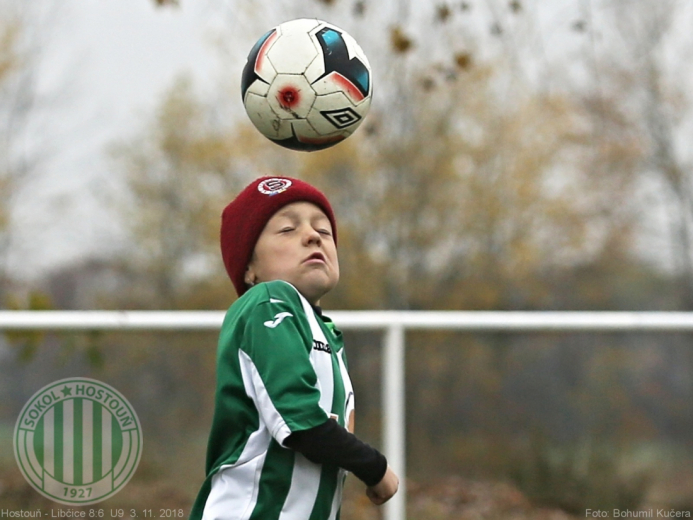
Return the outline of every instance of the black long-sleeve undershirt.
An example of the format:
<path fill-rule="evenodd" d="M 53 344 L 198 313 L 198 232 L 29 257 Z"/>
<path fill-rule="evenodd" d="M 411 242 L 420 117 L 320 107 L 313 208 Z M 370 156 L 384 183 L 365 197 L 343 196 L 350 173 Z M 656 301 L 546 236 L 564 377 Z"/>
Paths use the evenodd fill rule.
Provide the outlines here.
<path fill-rule="evenodd" d="M 292 433 L 284 440 L 284 445 L 300 453 L 312 462 L 322 464 L 332 464 L 351 472 L 368 486 L 373 486 L 381 481 L 387 470 L 387 460 L 378 450 L 363 442 L 340 425 L 333 419 L 328 419 L 325 423 L 313 428 Z"/>

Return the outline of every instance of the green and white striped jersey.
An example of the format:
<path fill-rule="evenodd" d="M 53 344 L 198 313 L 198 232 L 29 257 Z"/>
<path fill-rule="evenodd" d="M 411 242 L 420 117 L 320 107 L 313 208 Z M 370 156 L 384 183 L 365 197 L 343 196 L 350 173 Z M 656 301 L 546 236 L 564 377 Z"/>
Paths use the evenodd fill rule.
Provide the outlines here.
<path fill-rule="evenodd" d="M 191 513 L 191 520 L 338 520 L 345 471 L 335 466 L 312 463 L 302 455 L 283 446 L 283 442 L 291 433 L 319 426 L 332 416 L 344 428 L 354 409 L 353 391 L 348 374 L 342 336 L 329 319 L 318 315 L 307 301 L 292 285 L 282 281 L 274 281 L 254 286 L 231 306 L 224 321 L 219 340 L 217 360 L 217 385 L 214 417 L 207 452 L 207 477 Z"/>

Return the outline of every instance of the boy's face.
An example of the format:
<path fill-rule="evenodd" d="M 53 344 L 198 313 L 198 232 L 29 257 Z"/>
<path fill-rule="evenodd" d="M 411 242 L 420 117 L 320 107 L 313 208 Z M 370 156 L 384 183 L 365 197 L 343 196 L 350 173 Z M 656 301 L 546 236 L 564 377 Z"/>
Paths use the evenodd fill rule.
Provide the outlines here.
<path fill-rule="evenodd" d="M 339 279 L 339 264 L 330 221 L 319 207 L 309 202 L 297 202 L 286 205 L 279 210 L 270 218 L 257 241 L 251 261 L 245 273 L 245 282 L 251 284 L 276 280 L 283 280 L 292 284 L 312 305 L 318 305 L 321 297 L 335 287 Z"/>

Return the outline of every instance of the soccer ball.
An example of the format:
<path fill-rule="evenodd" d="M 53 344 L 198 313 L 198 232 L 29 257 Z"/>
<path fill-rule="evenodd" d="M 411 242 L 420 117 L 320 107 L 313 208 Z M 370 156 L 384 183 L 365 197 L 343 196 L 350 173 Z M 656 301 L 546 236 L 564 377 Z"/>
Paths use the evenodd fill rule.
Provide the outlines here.
<path fill-rule="evenodd" d="M 321 150 L 332 146 L 350 136 L 362 122 L 370 107 L 372 92 L 372 79 L 370 66 L 364 52 L 350 35 L 335 26 L 316 19 L 297 19 L 280 24 L 261 37 L 250 51 L 242 76 L 241 90 L 244 106 L 251 121 L 262 134 L 274 142 L 290 149 L 304 151 Z"/>

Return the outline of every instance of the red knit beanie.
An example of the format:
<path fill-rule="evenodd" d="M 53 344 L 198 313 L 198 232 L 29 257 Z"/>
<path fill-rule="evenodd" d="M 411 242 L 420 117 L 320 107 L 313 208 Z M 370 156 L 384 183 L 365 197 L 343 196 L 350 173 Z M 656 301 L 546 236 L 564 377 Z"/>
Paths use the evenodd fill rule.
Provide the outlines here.
<path fill-rule="evenodd" d="M 244 280 L 245 272 L 250 261 L 257 241 L 266 224 L 277 211 L 288 204 L 301 201 L 313 203 L 323 211 L 330 221 L 335 242 L 337 238 L 336 222 L 331 206 L 324 194 L 306 182 L 291 177 L 262 177 L 251 183 L 223 210 L 220 236 L 222 256 L 227 272 L 240 298 L 248 288 Z"/>

